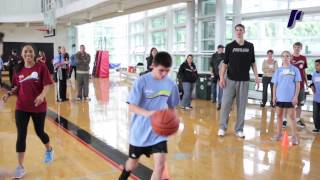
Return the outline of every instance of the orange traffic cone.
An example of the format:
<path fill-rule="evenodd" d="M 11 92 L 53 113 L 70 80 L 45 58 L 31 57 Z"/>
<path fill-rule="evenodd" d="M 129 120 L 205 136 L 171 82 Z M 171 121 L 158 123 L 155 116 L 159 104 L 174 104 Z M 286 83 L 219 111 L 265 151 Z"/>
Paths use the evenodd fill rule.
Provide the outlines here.
<path fill-rule="evenodd" d="M 287 130 L 285 130 L 282 141 L 282 146 L 284 147 L 288 147 L 289 145 L 288 134 Z"/>
<path fill-rule="evenodd" d="M 167 166 L 167 164 L 165 164 L 165 167 L 162 174 L 162 178 L 160 179 L 165 180 L 169 180 L 169 172 Z"/>

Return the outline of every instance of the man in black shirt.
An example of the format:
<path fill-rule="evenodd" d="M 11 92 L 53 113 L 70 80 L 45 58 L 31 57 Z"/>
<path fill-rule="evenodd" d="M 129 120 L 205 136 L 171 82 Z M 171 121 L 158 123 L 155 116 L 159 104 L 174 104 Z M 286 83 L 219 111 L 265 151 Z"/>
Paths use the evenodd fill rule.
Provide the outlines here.
<path fill-rule="evenodd" d="M 218 103 L 217 108 L 219 111 L 221 107 L 222 93 L 222 88 L 219 88 L 219 90 L 217 93 L 217 85 L 220 79 L 219 75 L 219 71 L 221 64 L 225 57 L 224 50 L 224 46 L 222 45 L 218 45 L 218 49 L 217 52 L 212 55 L 210 63 L 212 71 L 212 102 L 215 103 L 218 95 Z"/>
<path fill-rule="evenodd" d="M 244 40 L 243 36 L 245 32 L 245 27 L 241 24 L 235 25 L 235 30 L 236 40 L 230 43 L 226 47 L 225 58 L 222 65 L 220 72 L 220 76 L 221 78 L 219 84 L 223 91 L 222 104 L 220 118 L 220 128 L 218 132 L 218 136 L 224 136 L 226 131 L 230 113 L 234 98 L 236 98 L 237 112 L 237 119 L 235 127 L 235 132 L 237 137 L 243 138 L 245 137 L 243 132 L 245 113 L 248 96 L 248 92 L 250 76 L 249 73 L 251 66 L 255 76 L 255 80 L 258 87 L 259 87 L 259 82 L 256 64 L 255 63 L 255 59 L 254 48 L 253 44 L 249 42 Z M 225 74 L 227 70 L 227 77 L 223 78 Z"/>

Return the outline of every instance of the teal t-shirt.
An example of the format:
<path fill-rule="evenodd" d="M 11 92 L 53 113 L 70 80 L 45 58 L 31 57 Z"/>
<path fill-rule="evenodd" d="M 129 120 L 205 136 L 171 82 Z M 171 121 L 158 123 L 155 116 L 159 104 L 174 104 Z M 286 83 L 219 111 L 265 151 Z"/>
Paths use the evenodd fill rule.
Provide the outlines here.
<path fill-rule="evenodd" d="M 163 80 L 158 80 L 154 79 L 151 72 L 141 76 L 135 81 L 131 90 L 128 98 L 127 103 L 136 105 L 144 109 L 149 110 L 159 110 L 168 108 L 172 108 L 176 107 L 179 103 L 179 92 L 176 83 L 167 76 Z M 168 140 L 163 136 L 157 135 L 152 129 L 151 122 L 150 118 L 135 114 L 134 113 L 131 120 L 130 135 L 130 144 L 134 146 L 142 147 L 151 146 L 160 142 Z"/>

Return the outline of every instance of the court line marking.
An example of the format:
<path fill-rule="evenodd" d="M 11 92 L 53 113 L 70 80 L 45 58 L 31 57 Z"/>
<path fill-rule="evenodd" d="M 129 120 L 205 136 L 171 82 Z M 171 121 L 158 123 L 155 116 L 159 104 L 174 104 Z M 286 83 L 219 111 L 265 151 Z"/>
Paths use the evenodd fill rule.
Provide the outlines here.
<path fill-rule="evenodd" d="M 101 176 L 114 174 L 118 171 L 113 170 L 109 172 L 101 171 L 103 172 L 98 172 L 87 175 L 76 177 L 70 178 L 67 180 L 81 180 L 85 179 L 99 177 Z"/>

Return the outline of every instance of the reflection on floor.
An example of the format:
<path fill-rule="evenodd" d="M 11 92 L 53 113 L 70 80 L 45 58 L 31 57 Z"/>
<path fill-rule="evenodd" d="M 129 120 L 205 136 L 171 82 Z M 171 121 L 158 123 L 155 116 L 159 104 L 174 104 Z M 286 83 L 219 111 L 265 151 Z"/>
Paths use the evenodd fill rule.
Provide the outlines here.
<path fill-rule="evenodd" d="M 307 128 L 299 129 L 300 145 L 284 149 L 279 143 L 270 141 L 276 123 L 275 112 L 272 108 L 261 109 L 256 105 L 248 105 L 246 112 L 246 118 L 244 131 L 246 139 L 242 140 L 235 137 L 233 131 L 235 116 L 235 112 L 232 113 L 226 137 L 220 138 L 216 135 L 219 124 L 219 113 L 210 101 L 194 100 L 193 105 L 194 109 L 190 111 L 177 110 L 181 121 L 178 133 L 169 138 L 168 168 L 172 179 L 260 179 L 320 179 L 318 171 L 320 167 L 320 137 L 311 133 L 313 127 L 311 112 L 304 112 L 302 116 L 307 123 Z M 76 94 L 75 83 L 72 79 L 68 84 L 69 102 L 55 103 L 55 88 L 51 89 L 48 95 L 48 105 L 50 109 L 102 141 L 127 155 L 130 118 L 126 102 L 130 86 L 128 82 L 120 78 L 118 74 L 113 74 L 110 79 L 92 79 L 90 86 L 91 102 L 79 102 L 74 100 Z M 119 172 L 74 140 L 48 122 L 46 128 L 53 139 L 56 147 L 57 161 L 52 166 L 46 167 L 40 163 L 36 165 L 32 162 L 41 162 L 43 148 L 33 133 L 28 140 L 27 166 L 32 167 L 30 177 L 37 177 L 37 174 L 50 173 L 58 179 L 70 179 L 76 175 L 83 175 L 92 176 L 84 179 L 115 179 Z M 16 160 L 14 155 L 15 129 L 13 121 L 14 102 L 12 98 L 1 110 L 0 123 L 0 152 L 0 167 L 8 167 L 13 168 Z M 140 161 L 152 170 L 153 161 L 144 157 Z M 111 172 L 112 178 L 102 178 L 103 173 Z M 41 158 L 32 153 L 40 150 Z M 49 179 L 47 175 L 41 179 Z M 94 173 L 99 173 L 95 178 Z"/>

